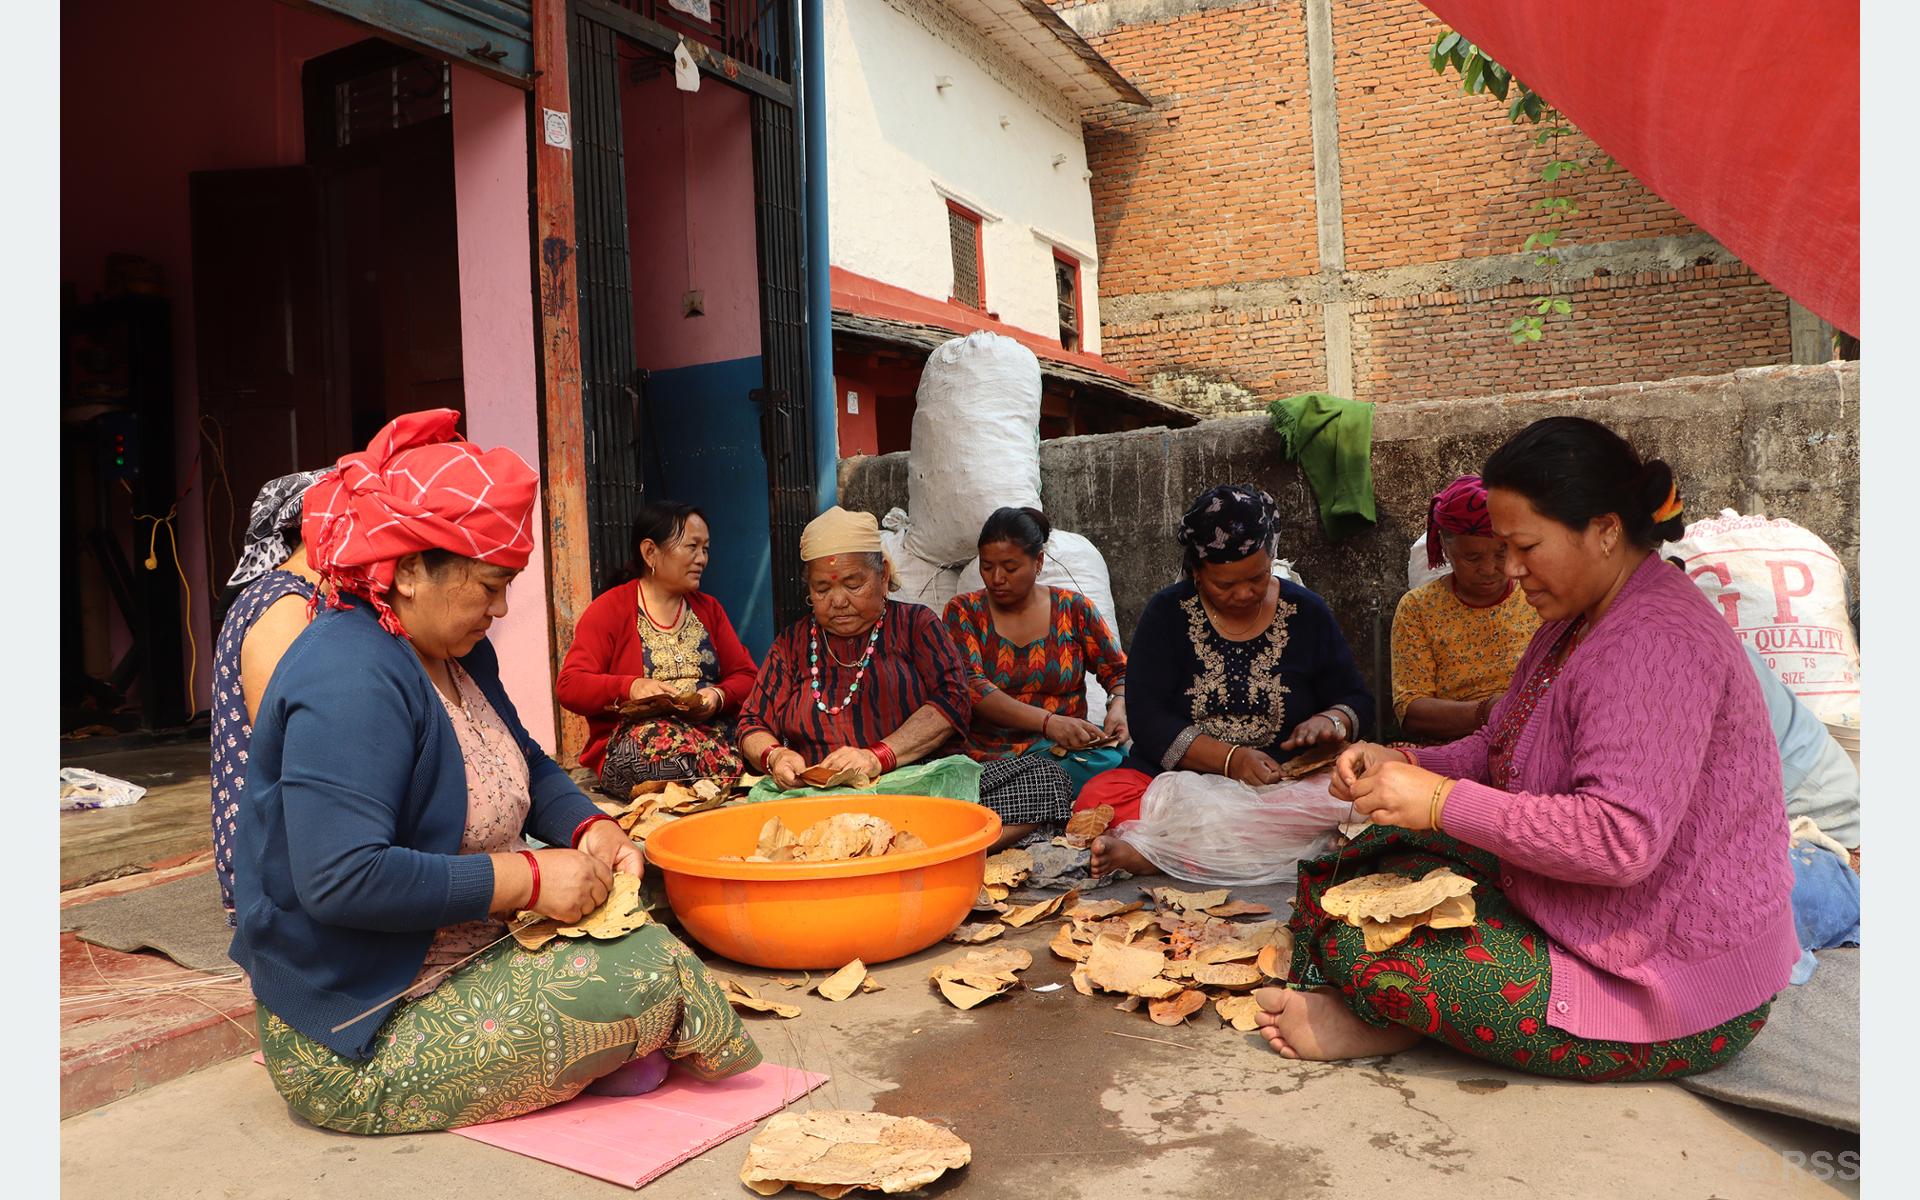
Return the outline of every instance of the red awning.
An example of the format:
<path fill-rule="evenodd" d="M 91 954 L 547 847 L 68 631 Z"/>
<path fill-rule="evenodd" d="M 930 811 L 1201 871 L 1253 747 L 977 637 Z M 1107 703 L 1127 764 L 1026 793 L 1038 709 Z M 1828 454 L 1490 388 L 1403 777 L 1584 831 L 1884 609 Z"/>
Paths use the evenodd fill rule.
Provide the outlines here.
<path fill-rule="evenodd" d="M 1773 0 L 1422 0 L 1429 9 L 1552 103 L 1633 175 L 1782 291 L 1838 328 L 1857 335 L 1859 322 L 1859 12 L 1854 3 L 1819 5 Z"/>

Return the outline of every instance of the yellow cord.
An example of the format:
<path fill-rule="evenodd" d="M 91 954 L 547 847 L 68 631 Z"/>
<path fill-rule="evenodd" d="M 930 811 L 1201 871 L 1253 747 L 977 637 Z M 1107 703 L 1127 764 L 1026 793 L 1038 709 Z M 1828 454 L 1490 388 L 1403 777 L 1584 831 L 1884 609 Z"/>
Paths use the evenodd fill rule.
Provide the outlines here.
<path fill-rule="evenodd" d="M 188 677 L 186 687 L 187 708 L 190 719 L 197 710 L 196 698 L 197 644 L 192 628 L 192 590 L 180 561 L 178 550 L 177 535 L 173 522 L 178 513 L 177 501 L 164 517 L 133 513 L 131 519 L 151 521 L 149 554 L 142 565 L 149 570 L 158 570 L 157 535 L 164 524 L 169 535 L 171 556 L 185 595 L 185 610 L 183 627 L 189 643 Z M 129 495 L 133 494 L 130 484 L 123 478 L 120 482 Z"/>

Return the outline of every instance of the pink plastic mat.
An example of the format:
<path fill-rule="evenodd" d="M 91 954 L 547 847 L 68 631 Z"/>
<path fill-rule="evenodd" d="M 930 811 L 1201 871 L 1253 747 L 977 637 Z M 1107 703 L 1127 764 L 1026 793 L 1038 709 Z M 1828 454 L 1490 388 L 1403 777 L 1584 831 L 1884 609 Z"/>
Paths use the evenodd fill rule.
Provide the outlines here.
<path fill-rule="evenodd" d="M 703 1082 L 676 1072 L 665 1085 L 646 1095 L 631 1097 L 584 1097 L 524 1116 L 450 1131 L 455 1134 L 635 1189 L 683 1162 L 734 1137 L 823 1084 L 828 1076 L 764 1063 L 753 1070 L 715 1083 Z"/>
<path fill-rule="evenodd" d="M 827 1082 L 826 1075 L 764 1063 L 751 1071 L 716 1082 L 702 1082 L 676 1069 L 667 1082 L 649 1094 L 631 1097 L 586 1096 L 520 1117 L 449 1131 L 458 1135 L 610 1182 L 637 1189 L 683 1162 L 734 1137 Z"/>

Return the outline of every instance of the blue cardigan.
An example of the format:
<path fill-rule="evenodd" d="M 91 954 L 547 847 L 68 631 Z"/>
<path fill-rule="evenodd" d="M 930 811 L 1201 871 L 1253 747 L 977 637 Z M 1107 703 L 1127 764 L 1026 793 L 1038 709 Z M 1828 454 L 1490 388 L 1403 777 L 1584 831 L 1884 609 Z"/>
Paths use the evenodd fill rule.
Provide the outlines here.
<path fill-rule="evenodd" d="M 257 1001 L 301 1033 L 350 1059 L 366 1059 L 391 1006 L 335 1034 L 332 1028 L 406 989 L 420 970 L 437 928 L 487 917 L 495 880 L 488 856 L 460 854 L 468 801 L 464 763 L 452 723 L 413 648 L 380 628 L 371 606 L 362 602 L 345 611 L 324 611 L 291 645 L 274 672 L 255 723 L 235 845 L 236 932 L 229 955 L 248 973 Z M 461 662 L 525 751 L 532 801 L 526 830 L 546 843 L 567 846 L 576 826 L 599 811 L 528 735 L 501 686 L 495 651 L 484 639 Z"/>

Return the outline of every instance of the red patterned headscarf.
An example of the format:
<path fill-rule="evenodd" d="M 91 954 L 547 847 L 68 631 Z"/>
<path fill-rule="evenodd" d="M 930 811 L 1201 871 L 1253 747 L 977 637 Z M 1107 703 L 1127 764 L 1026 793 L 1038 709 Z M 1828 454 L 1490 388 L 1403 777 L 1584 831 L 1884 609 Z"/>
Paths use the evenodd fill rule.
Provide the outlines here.
<path fill-rule="evenodd" d="M 539 482 L 537 472 L 511 449 L 482 450 L 457 434 L 458 411 L 435 409 L 401 415 L 382 429 L 364 452 L 348 455 L 305 495 L 302 532 L 310 564 L 326 583 L 330 606 L 348 607 L 339 593 L 350 593 L 372 602 L 383 627 L 397 636 L 407 636 L 385 597 L 393 585 L 397 560 L 407 554 L 439 549 L 516 571 L 525 567 L 532 552 L 531 520 Z"/>
<path fill-rule="evenodd" d="M 1467 474 L 1456 478 L 1431 499 L 1429 512 L 1426 549 L 1429 569 L 1437 569 L 1445 563 L 1443 535 L 1493 536 L 1488 505 L 1488 493 L 1479 474 Z"/>

